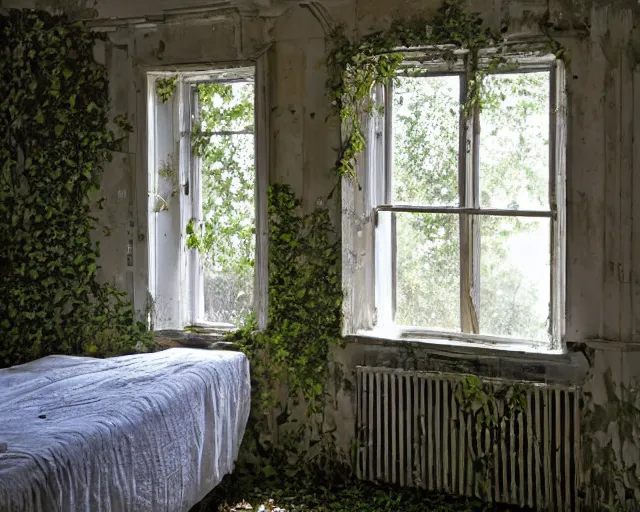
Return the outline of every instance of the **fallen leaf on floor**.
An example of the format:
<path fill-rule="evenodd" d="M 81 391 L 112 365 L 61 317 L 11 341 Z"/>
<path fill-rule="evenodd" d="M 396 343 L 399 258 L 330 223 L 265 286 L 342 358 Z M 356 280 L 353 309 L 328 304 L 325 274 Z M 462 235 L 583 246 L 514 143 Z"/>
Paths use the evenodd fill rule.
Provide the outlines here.
<path fill-rule="evenodd" d="M 219 512 L 241 512 L 247 510 L 254 510 L 254 508 L 249 502 L 243 501 L 234 506 L 230 506 L 227 504 L 219 506 Z M 258 507 L 257 512 L 287 512 L 286 508 L 282 508 L 274 505 L 274 501 L 275 500 L 271 499 L 264 503 Z"/>

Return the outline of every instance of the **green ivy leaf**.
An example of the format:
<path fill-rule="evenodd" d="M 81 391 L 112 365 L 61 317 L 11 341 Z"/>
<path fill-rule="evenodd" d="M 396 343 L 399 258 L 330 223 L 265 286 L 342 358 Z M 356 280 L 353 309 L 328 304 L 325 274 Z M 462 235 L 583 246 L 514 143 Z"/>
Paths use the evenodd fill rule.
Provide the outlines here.
<path fill-rule="evenodd" d="M 97 222 L 91 215 L 90 193 L 115 147 L 113 135 L 106 126 L 109 103 L 105 69 L 93 59 L 94 42 L 98 36 L 83 24 L 70 24 L 66 17 L 49 15 L 43 11 L 9 10 L 0 14 L 0 29 L 5 46 L 0 51 L 0 99 L 8 116 L 0 116 L 0 156 L 1 160 L 0 187 L 0 288 L 12 291 L 0 300 L 0 361 L 2 365 L 12 365 L 54 353 L 89 354 L 101 357 L 133 352 L 137 342 L 150 343 L 151 337 L 135 319 L 132 309 L 119 291 L 96 280 L 98 248 L 90 239 Z M 15 154 L 26 153 L 23 167 L 17 174 Z M 3 205 L 12 206 L 2 215 Z M 81 112 L 74 111 L 81 104 Z"/>

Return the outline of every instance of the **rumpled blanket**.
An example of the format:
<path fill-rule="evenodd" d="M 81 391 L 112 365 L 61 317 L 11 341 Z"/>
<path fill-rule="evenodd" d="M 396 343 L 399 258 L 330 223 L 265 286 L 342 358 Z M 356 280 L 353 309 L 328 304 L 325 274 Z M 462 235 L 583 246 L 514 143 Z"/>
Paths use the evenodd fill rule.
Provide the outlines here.
<path fill-rule="evenodd" d="M 84 357 L 52 356 L 0 371 L 0 512 L 113 511 L 186 512 L 220 482 L 224 475 L 232 471 L 248 419 L 250 406 L 250 380 L 248 359 L 238 352 L 174 348 L 162 352 L 120 357 L 102 360 Z"/>

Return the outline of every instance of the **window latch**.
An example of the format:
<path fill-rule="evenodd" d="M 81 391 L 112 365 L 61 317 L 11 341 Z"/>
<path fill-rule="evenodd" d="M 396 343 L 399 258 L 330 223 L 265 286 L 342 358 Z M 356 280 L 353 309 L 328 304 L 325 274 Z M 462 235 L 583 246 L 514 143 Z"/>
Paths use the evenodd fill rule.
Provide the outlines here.
<path fill-rule="evenodd" d="M 187 181 L 183 184 L 184 194 L 184 195 L 188 196 L 189 194 L 189 181 Z"/>

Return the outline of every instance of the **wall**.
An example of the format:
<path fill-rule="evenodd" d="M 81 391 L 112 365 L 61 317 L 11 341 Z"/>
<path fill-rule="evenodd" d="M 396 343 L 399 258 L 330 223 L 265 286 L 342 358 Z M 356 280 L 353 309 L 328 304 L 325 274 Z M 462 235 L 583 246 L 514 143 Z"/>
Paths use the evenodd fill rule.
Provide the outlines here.
<path fill-rule="evenodd" d="M 636 8 L 632 3 L 579 0 L 476 0 L 471 6 L 496 28 L 508 18 L 510 32 L 537 32 L 537 25 L 532 18 L 546 14 L 561 30 L 554 35 L 569 51 L 571 59 L 568 84 L 569 105 L 567 293 L 567 337 L 572 351 L 567 357 L 552 359 L 500 353 L 426 348 L 418 350 L 424 368 L 449 368 L 454 360 L 470 371 L 499 376 L 584 382 L 586 391 L 611 413 L 604 425 L 583 433 L 585 449 L 599 458 L 599 446 L 612 442 L 617 467 L 631 468 L 618 486 L 621 494 L 627 485 L 640 501 L 638 486 L 634 485 L 639 443 L 635 426 L 630 440 L 620 436 L 620 411 L 606 407 L 616 401 L 607 390 L 630 404 L 636 395 L 621 389 L 640 377 L 640 199 L 640 165 L 640 51 Z M 309 210 L 336 184 L 330 173 L 339 136 L 338 124 L 324 96 L 325 73 L 319 64 L 326 49 L 321 13 L 345 24 L 355 36 L 386 26 L 395 17 L 434 12 L 440 4 L 435 0 L 350 0 L 327 2 L 327 11 L 283 1 L 241 2 L 241 10 L 228 8 L 226 1 L 194 16 L 166 9 L 204 5 L 204 0 L 172 0 L 132 2 L 100 0 L 95 5 L 82 2 L 80 14 L 94 18 L 157 15 L 153 19 L 119 24 L 116 19 L 95 24 L 110 25 L 109 40 L 95 52 L 110 70 L 114 114 L 127 113 L 137 127 L 124 152 L 116 155 L 106 174 L 103 187 L 107 200 L 102 219 L 112 230 L 111 237 L 98 236 L 102 243 L 102 278 L 114 282 L 129 292 L 141 317 L 147 308 L 145 117 L 144 71 L 180 64 L 250 58 L 268 47 L 270 116 L 270 182 L 289 182 Z M 335 354 L 348 382 L 357 364 L 411 364 L 398 348 L 354 343 Z M 341 381 L 336 390 L 329 419 L 338 425 L 337 437 L 342 447 L 348 449 L 353 438 L 354 396 Z M 41 5 L 67 8 L 78 1 L 41 1 Z M 4 7 L 33 6 L 37 2 L 4 1 Z M 588 478 L 598 463 L 583 468 Z M 161 60 L 158 51 L 161 39 L 165 49 Z M 609 374 L 616 389 L 605 386 Z M 336 220 L 340 208 L 333 203 Z M 588 395 L 584 410 L 591 408 Z"/>
<path fill-rule="evenodd" d="M 434 347 L 414 348 L 411 354 L 400 348 L 368 343 L 352 344 L 335 356 L 349 370 L 358 365 L 393 366 L 431 370 L 461 371 L 495 377 L 522 378 L 539 381 L 584 383 L 583 426 L 583 472 L 586 487 L 620 476 L 612 501 L 619 507 L 635 508 L 640 501 L 640 490 L 637 484 L 638 430 L 634 427 L 626 434 L 629 423 L 637 422 L 636 409 L 627 420 L 622 408 L 637 408 L 636 379 L 640 377 L 639 358 L 640 226 L 639 216 L 640 154 L 637 144 L 640 139 L 640 77 L 638 65 L 638 13 L 631 4 L 584 2 L 471 2 L 484 19 L 495 27 L 500 27 L 503 20 L 509 20 L 509 33 L 536 33 L 539 27 L 531 19 L 546 14 L 560 29 L 554 35 L 569 51 L 568 95 L 569 105 L 568 119 L 567 226 L 567 337 L 571 352 L 564 358 L 529 357 L 493 351 L 467 351 Z M 355 2 L 356 33 L 366 33 L 384 26 L 400 12 L 405 16 L 423 11 L 432 12 L 435 4 L 407 0 L 390 6 L 390 2 Z M 354 395 L 350 390 L 356 384 L 347 370 L 349 385 L 339 384 L 334 399 L 334 419 L 339 432 L 347 425 L 353 428 Z M 605 462 L 609 442 L 613 452 L 612 463 Z M 593 422 L 593 409 L 601 418 Z M 353 440 L 353 430 L 344 439 Z"/>

